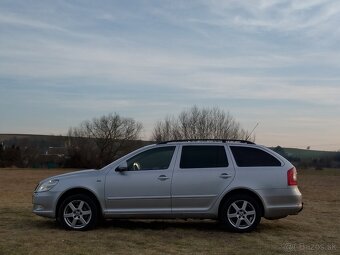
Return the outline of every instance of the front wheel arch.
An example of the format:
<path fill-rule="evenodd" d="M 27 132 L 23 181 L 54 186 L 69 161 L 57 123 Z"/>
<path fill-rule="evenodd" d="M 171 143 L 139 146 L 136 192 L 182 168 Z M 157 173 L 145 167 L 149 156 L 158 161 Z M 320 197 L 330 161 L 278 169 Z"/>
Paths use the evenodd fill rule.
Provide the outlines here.
<path fill-rule="evenodd" d="M 55 208 L 55 218 L 58 220 L 59 209 L 62 203 L 66 198 L 71 196 L 73 195 L 77 195 L 82 194 L 87 196 L 93 200 L 97 208 L 98 212 L 98 217 L 102 217 L 102 208 L 98 199 L 96 195 L 92 192 L 87 189 L 83 188 L 73 188 L 69 190 L 68 190 L 62 194 L 59 198 Z"/>

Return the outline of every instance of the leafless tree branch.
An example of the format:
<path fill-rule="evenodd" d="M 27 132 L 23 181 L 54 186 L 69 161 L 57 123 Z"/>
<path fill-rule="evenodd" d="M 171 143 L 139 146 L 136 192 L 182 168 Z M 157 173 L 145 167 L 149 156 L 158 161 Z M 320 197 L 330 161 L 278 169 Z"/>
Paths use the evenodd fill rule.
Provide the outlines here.
<path fill-rule="evenodd" d="M 199 108 L 194 105 L 191 109 L 182 111 L 177 117 L 168 116 L 162 121 L 157 122 L 154 128 L 152 136 L 152 140 L 156 141 L 160 141 L 182 139 L 246 139 L 254 141 L 256 136 L 249 137 L 249 132 L 240 127 L 240 123 L 236 121 L 234 117 L 228 112 L 227 113 L 217 107 L 213 108 Z"/>

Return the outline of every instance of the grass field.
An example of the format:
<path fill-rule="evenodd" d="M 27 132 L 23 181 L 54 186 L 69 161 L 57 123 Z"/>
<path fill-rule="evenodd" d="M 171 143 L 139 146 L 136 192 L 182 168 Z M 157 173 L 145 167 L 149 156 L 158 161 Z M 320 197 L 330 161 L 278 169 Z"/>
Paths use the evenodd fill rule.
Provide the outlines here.
<path fill-rule="evenodd" d="M 307 170 L 299 172 L 299 186 L 304 198 L 304 209 L 299 215 L 273 221 L 263 220 L 255 232 L 244 234 L 229 233 L 220 228 L 216 221 L 206 220 L 167 220 L 114 220 L 106 221 L 98 228 L 92 231 L 85 232 L 65 231 L 56 224 L 54 220 L 46 219 L 31 214 L 31 195 L 38 181 L 45 177 L 65 172 L 67 170 L 52 170 L 0 169 L 0 254 L 32 254 L 36 255 L 43 254 L 183 254 L 305 254 L 340 254 L 340 206 L 339 202 L 340 180 L 340 170 Z"/>

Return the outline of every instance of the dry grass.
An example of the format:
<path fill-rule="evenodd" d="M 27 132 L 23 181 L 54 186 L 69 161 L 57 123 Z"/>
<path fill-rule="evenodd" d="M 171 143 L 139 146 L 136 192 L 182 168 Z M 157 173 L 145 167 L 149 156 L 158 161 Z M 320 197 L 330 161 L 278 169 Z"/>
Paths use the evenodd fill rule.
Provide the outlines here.
<path fill-rule="evenodd" d="M 171 221 L 155 220 L 118 220 L 106 221 L 96 230 L 85 232 L 66 231 L 60 228 L 54 221 L 36 216 L 31 213 L 31 193 L 38 181 L 45 177 L 65 172 L 65 170 L 50 170 L 0 169 L 0 253 L 5 255 L 12 254 L 101 254 L 339 254 L 340 249 L 339 232 L 340 220 L 339 196 L 340 170 L 325 170 L 321 171 L 309 170 L 299 172 L 299 185 L 304 197 L 305 209 L 297 216 L 290 216 L 284 219 L 272 221 L 263 220 L 255 232 L 244 234 L 229 233 L 221 229 L 216 222 L 208 220 Z"/>

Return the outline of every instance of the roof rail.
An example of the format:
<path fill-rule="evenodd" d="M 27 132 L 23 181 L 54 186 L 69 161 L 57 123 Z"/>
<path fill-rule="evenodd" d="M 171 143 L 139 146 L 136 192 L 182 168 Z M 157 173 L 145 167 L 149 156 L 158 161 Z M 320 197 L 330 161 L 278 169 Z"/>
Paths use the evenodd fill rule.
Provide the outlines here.
<path fill-rule="evenodd" d="M 230 142 L 236 142 L 250 144 L 254 144 L 256 143 L 247 140 L 231 139 L 181 139 L 183 140 L 179 139 L 181 140 L 173 140 L 165 141 L 157 143 L 158 144 L 165 144 L 173 142 L 186 142 L 197 141 L 197 142 L 202 141 L 206 141 L 223 142 L 223 143 Z"/>

